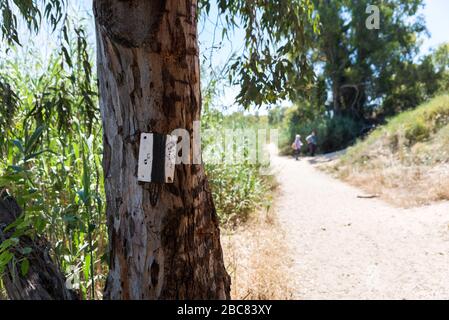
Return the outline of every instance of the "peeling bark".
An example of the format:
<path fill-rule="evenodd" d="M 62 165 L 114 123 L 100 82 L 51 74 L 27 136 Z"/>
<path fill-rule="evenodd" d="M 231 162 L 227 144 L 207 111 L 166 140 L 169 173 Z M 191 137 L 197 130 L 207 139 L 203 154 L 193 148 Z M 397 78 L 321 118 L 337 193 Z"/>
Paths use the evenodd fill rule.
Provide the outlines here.
<path fill-rule="evenodd" d="M 173 184 L 138 183 L 137 169 L 140 134 L 144 132 L 167 134 L 178 128 L 187 129 L 193 137 L 193 122 L 200 119 L 200 75 L 196 17 L 197 11 L 197 0 L 132 0 L 126 1 L 94 0 L 94 10 L 97 32 L 98 72 L 100 88 L 100 105 L 104 130 L 104 157 L 105 183 L 110 250 L 110 269 L 105 290 L 105 299 L 226 299 L 230 297 L 230 278 L 224 267 L 217 216 L 208 184 L 202 165 L 177 165 Z"/>
<path fill-rule="evenodd" d="M 41 237 L 30 238 L 29 236 L 21 236 L 18 244 L 13 252 L 17 262 L 10 262 L 2 276 L 2 280 L 5 286 L 8 297 L 13 300 L 71 300 L 75 299 L 75 293 L 66 288 L 66 280 L 64 276 L 52 259 L 49 254 L 50 246 L 48 242 Z M 20 215 L 22 211 L 14 199 L 4 192 L 0 196 L 0 243 L 9 238 L 13 230 L 8 231 L 4 231 L 5 227 L 14 222 Z M 20 271 L 20 265 L 17 261 L 23 257 L 20 250 L 27 247 L 31 248 L 31 252 L 26 256 L 30 263 L 30 267 L 26 275 L 22 275 Z"/>

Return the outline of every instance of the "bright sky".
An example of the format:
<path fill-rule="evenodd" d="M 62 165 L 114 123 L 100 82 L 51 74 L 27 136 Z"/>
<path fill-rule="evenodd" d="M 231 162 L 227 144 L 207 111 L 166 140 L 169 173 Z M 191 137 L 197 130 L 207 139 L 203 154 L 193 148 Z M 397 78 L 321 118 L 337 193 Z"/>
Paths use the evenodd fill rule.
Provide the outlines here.
<path fill-rule="evenodd" d="M 212 6 L 211 13 L 206 21 L 200 21 L 199 26 L 199 38 L 201 55 L 203 60 L 212 58 L 212 65 L 218 67 L 224 63 L 232 52 L 241 50 L 243 43 L 243 35 L 241 30 L 237 30 L 232 34 L 230 40 L 225 40 L 220 45 L 221 35 L 221 28 L 215 28 L 217 17 L 217 11 L 216 6 Z M 423 39 L 422 53 L 425 54 L 440 44 L 445 42 L 449 42 L 449 19 L 447 15 L 449 14 L 449 0 L 425 0 L 425 8 L 421 11 L 425 19 L 431 37 Z M 94 27 L 91 8 L 92 0 L 82 0 L 79 2 L 70 2 L 75 12 L 85 11 L 89 14 L 91 18 L 88 22 L 90 26 L 92 36 L 90 41 L 94 42 Z M 233 106 L 234 99 L 239 89 L 235 87 L 228 87 L 223 90 L 223 95 L 219 98 L 221 107 L 230 107 L 230 111 L 234 111 L 238 109 Z M 49 44 L 40 48 L 44 56 L 52 51 L 52 45 Z M 34 37 L 35 42 L 47 42 L 47 36 L 41 34 L 37 37 Z M 214 48 L 212 56 L 210 51 L 213 42 L 218 48 Z M 259 110 L 264 114 L 263 110 Z M 377 2 L 373 0 L 373 3 Z"/>
<path fill-rule="evenodd" d="M 430 48 L 434 48 L 440 44 L 445 42 L 449 42 L 449 0 L 425 0 L 426 6 L 424 10 L 423 9 L 423 14 L 426 20 L 427 27 L 430 33 L 431 37 L 424 42 L 423 48 L 426 52 Z"/>

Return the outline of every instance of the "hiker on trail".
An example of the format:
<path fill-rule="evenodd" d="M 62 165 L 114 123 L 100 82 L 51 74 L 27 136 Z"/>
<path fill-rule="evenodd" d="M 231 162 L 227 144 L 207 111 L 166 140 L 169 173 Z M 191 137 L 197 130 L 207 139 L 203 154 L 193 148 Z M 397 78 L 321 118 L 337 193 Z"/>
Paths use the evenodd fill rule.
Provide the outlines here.
<path fill-rule="evenodd" d="M 308 144 L 310 154 L 313 158 L 315 155 L 317 145 L 317 141 L 315 129 L 306 139 L 306 140 Z"/>
<path fill-rule="evenodd" d="M 294 153 L 296 161 L 298 161 L 298 160 L 302 146 L 303 146 L 303 144 L 301 140 L 301 137 L 298 133 L 295 138 L 295 140 L 292 145 L 293 150 L 294 148 Z"/>

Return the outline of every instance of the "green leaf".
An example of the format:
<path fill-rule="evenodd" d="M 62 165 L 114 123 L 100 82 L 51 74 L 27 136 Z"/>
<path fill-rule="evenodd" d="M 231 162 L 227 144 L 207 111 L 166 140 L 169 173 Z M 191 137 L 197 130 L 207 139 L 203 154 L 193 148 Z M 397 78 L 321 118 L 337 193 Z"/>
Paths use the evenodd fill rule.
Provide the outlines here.
<path fill-rule="evenodd" d="M 9 167 L 14 170 L 15 173 L 18 173 L 23 171 L 23 168 L 20 166 L 13 165 Z"/>
<path fill-rule="evenodd" d="M 21 263 L 21 266 L 20 267 L 22 276 L 26 276 L 28 273 L 30 265 L 29 260 L 26 258 L 24 258 Z"/>
<path fill-rule="evenodd" d="M 70 54 L 69 54 L 67 49 L 63 46 L 62 45 L 61 49 L 65 60 L 69 66 L 70 67 L 74 66 L 72 64 L 72 62 L 70 56 Z"/>
<path fill-rule="evenodd" d="M 27 155 L 24 159 L 25 162 L 32 159 L 36 158 L 40 155 L 46 152 L 50 152 L 50 150 L 41 150 L 41 151 Z"/>
<path fill-rule="evenodd" d="M 34 223 L 34 227 L 36 231 L 38 234 L 43 232 L 47 224 L 47 221 L 45 219 L 41 218 L 36 218 L 35 222 Z"/>
<path fill-rule="evenodd" d="M 19 242 L 19 239 L 15 238 L 10 238 L 4 241 L 0 244 L 0 251 L 4 251 L 15 245 Z"/>
<path fill-rule="evenodd" d="M 4 269 L 6 266 L 13 258 L 14 257 L 13 254 L 8 251 L 7 251 L 0 254 L 0 274 L 3 273 Z"/>
<path fill-rule="evenodd" d="M 84 257 L 84 265 L 83 270 L 85 279 L 89 279 L 90 275 L 91 255 L 87 254 Z"/>
<path fill-rule="evenodd" d="M 16 139 L 15 139 L 12 141 L 15 146 L 19 149 L 22 154 L 24 153 L 24 149 L 21 141 Z"/>
<path fill-rule="evenodd" d="M 27 155 L 32 151 L 38 140 L 41 136 L 43 132 L 44 128 L 44 126 L 40 126 L 34 131 L 30 138 L 26 141 L 25 152 Z"/>
<path fill-rule="evenodd" d="M 32 252 L 32 248 L 30 247 L 26 247 L 22 249 L 21 252 L 23 255 L 27 255 L 31 253 Z"/>

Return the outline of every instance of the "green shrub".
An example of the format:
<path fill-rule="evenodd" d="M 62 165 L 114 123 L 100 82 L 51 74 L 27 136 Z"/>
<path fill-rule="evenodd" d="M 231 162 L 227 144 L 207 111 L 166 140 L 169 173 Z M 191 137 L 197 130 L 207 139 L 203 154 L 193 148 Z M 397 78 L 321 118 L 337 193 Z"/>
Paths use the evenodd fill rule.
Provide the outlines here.
<path fill-rule="evenodd" d="M 429 138 L 431 133 L 431 128 L 427 125 L 423 119 L 419 118 L 413 122 L 408 124 L 405 128 L 405 137 L 409 142 L 410 146 L 418 142 L 421 142 Z"/>
<path fill-rule="evenodd" d="M 260 165 L 244 163 L 238 164 L 228 164 L 224 163 L 218 164 L 206 164 L 206 170 L 213 194 L 214 202 L 220 220 L 224 223 L 234 222 L 238 220 L 245 220 L 248 214 L 252 212 L 258 207 L 269 206 L 271 201 L 266 197 L 270 187 L 269 180 L 260 175 Z"/>
<path fill-rule="evenodd" d="M 346 117 L 337 116 L 330 119 L 326 119 L 322 123 L 318 128 L 317 132 L 318 136 L 318 145 L 319 149 L 323 152 L 330 152 L 340 150 L 344 148 L 353 143 L 359 134 L 363 126 L 359 123 L 350 118 Z"/>
<path fill-rule="evenodd" d="M 273 183 L 268 177 L 261 175 L 262 164 L 240 159 L 238 162 L 232 163 L 222 160 L 225 158 L 225 152 L 221 144 L 221 140 L 217 138 L 224 133 L 226 129 L 247 129 L 254 130 L 256 133 L 258 128 L 266 126 L 266 119 L 253 116 L 245 116 L 240 113 L 236 113 L 226 116 L 216 110 L 209 110 L 205 108 L 202 122 L 204 131 L 208 130 L 212 130 L 216 131 L 217 135 L 210 136 L 202 135 L 203 150 L 213 148 L 213 154 L 208 153 L 208 158 L 204 159 L 206 171 L 211 188 L 215 206 L 219 217 L 222 223 L 234 223 L 240 220 L 245 220 L 248 214 L 252 212 L 259 207 L 266 207 L 270 206 L 271 201 L 267 194 Z M 247 151 L 244 146 L 236 146 L 235 154 L 245 154 Z"/>
<path fill-rule="evenodd" d="M 360 133 L 363 125 L 348 117 L 340 116 L 336 116 L 331 118 L 323 116 L 311 121 L 302 122 L 300 118 L 294 112 L 286 115 L 281 142 L 281 152 L 286 153 L 292 152 L 290 146 L 294 139 L 296 134 L 300 134 L 304 142 L 306 137 L 314 130 L 316 131 L 317 135 L 318 152 L 325 153 L 341 150 L 352 144 Z M 307 146 L 305 145 L 303 151 L 306 151 Z"/>

